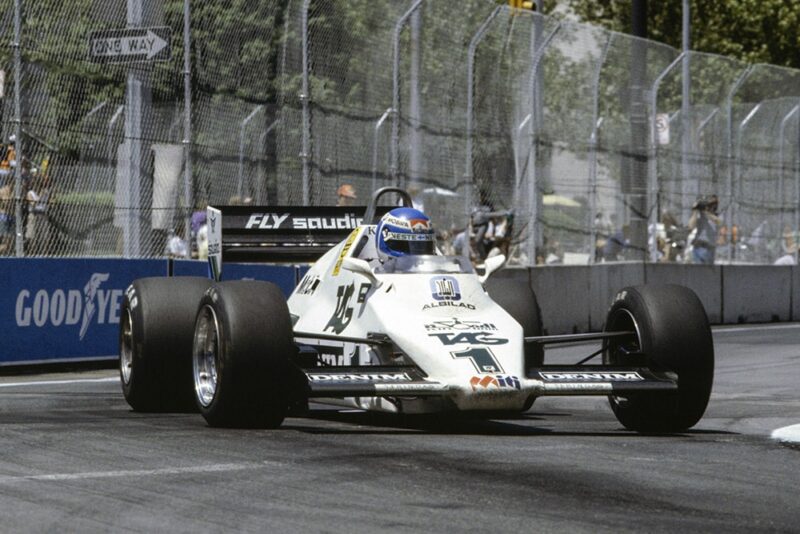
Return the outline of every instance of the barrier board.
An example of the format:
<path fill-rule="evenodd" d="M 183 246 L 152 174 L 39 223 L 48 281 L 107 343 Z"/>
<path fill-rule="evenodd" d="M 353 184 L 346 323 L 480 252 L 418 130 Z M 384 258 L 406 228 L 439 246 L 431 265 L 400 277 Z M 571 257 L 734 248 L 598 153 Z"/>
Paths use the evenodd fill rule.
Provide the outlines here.
<path fill-rule="evenodd" d="M 0 262 L 0 328 L 5 335 L 0 347 L 0 365 L 6 365 L 116 358 L 117 352 L 120 308 L 125 288 L 136 278 L 167 275 L 167 260 L 85 259 L 24 259 L 8 258 Z"/>
<path fill-rule="evenodd" d="M 225 263 L 222 273 L 222 280 L 261 280 L 275 283 L 284 293 L 288 298 L 297 283 L 297 268 L 292 265 L 272 265 L 237 263 Z M 172 267 L 172 276 L 192 276 L 209 277 L 208 265 L 206 261 L 198 260 L 173 260 Z"/>

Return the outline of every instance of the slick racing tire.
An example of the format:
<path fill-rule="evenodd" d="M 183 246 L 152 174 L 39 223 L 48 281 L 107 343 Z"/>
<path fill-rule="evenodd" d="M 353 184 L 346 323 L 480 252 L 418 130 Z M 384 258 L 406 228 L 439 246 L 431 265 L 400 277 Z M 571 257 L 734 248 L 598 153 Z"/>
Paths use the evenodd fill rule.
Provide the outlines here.
<path fill-rule="evenodd" d="M 296 351 L 289 311 L 284 295 L 274 284 L 256 281 L 231 281 L 212 285 L 201 299 L 196 319 L 192 359 L 196 401 L 199 411 L 211 427 L 258 428 L 276 428 L 282 423 L 299 387 L 298 371 L 290 364 L 290 359 Z"/>
<path fill-rule="evenodd" d="M 120 349 L 119 365 L 122 388 L 126 401 L 136 411 L 145 412 L 196 411 L 194 400 L 191 357 L 195 317 L 198 303 L 211 282 L 207 278 L 179 277 L 173 278 L 155 277 L 135 280 L 126 291 L 121 308 L 119 341 Z"/>
<path fill-rule="evenodd" d="M 487 281 L 486 288 L 490 297 L 507 312 L 523 327 L 523 337 L 543 336 L 543 329 L 540 308 L 534 292 L 528 283 L 521 283 L 519 279 L 502 276 L 499 272 L 500 276 L 490 277 Z M 524 368 L 526 376 L 531 376 L 532 370 L 542 366 L 544 362 L 544 349 L 542 345 L 533 343 L 525 343 L 524 348 Z M 521 412 L 526 412 L 532 407 L 535 397 L 531 395 L 522 407 Z"/>
<path fill-rule="evenodd" d="M 643 432 L 669 433 L 683 431 L 695 425 L 703 415 L 707 406 L 712 388 L 714 369 L 714 352 L 712 335 L 704 308 L 696 295 L 686 287 L 674 285 L 650 285 L 625 288 L 618 293 L 608 313 L 605 331 L 634 331 L 636 335 L 625 339 L 612 339 L 604 345 L 604 364 L 631 367 L 647 367 L 656 372 L 668 372 L 677 375 L 678 390 L 673 393 L 654 392 L 632 394 L 626 397 L 609 396 L 611 407 L 619 422 L 628 429 Z"/>

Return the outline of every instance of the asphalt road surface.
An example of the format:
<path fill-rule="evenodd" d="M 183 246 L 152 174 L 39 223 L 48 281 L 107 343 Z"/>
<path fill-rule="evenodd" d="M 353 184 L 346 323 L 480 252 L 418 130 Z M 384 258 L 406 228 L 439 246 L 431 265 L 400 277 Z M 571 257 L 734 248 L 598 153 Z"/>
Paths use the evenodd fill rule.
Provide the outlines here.
<path fill-rule="evenodd" d="M 715 329 L 717 364 L 714 393 L 706 416 L 693 431 L 673 436 L 643 436 L 623 430 L 602 398 L 540 398 L 526 415 L 512 420 L 472 421 L 420 420 L 327 410 L 306 418 L 289 418 L 278 431 L 211 430 L 197 414 L 146 415 L 130 412 L 113 371 L 41 376 L 5 376 L 0 379 L 0 526 L 3 531 L 109 531 L 409 532 L 526 531 L 531 532 L 800 531 L 800 449 L 771 440 L 770 433 L 777 428 L 800 423 L 800 324 Z M 569 361 L 586 352 L 586 347 L 569 347 L 547 357 Z"/>

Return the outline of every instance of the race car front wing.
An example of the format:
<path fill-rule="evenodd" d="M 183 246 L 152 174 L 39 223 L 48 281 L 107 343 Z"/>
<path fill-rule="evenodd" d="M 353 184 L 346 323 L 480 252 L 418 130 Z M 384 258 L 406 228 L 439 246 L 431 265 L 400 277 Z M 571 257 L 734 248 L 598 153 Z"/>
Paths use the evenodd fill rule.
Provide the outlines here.
<path fill-rule="evenodd" d="M 645 368 L 623 368 L 611 366 L 545 366 L 532 371 L 530 377 L 486 374 L 474 377 L 467 383 L 447 383 L 429 380 L 415 366 L 402 366 L 392 367 L 378 366 L 315 368 L 304 370 L 308 383 L 309 398 L 370 396 L 381 397 L 415 396 L 441 396 L 465 391 L 474 394 L 490 393 L 495 394 L 504 392 L 540 396 L 573 396 L 612 395 L 623 396 L 640 392 L 668 392 L 677 390 L 677 376 L 671 373 L 655 373 Z"/>

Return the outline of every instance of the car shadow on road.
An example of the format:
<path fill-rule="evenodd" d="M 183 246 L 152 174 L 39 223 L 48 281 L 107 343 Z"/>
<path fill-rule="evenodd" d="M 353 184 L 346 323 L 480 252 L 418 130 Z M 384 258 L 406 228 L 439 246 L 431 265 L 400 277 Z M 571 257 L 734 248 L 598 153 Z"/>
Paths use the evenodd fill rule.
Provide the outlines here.
<path fill-rule="evenodd" d="M 566 424 L 571 415 L 566 413 L 542 413 L 530 412 L 516 415 L 502 414 L 495 418 L 490 414 L 448 414 L 418 415 L 328 410 L 314 410 L 300 417 L 287 419 L 281 428 L 313 434 L 369 435 L 414 434 L 449 435 L 514 436 L 547 436 L 560 437 L 569 436 L 631 438 L 640 436 L 673 438 L 725 434 L 736 434 L 732 432 L 708 430 L 693 430 L 672 434 L 643 434 L 627 430 L 615 423 L 610 424 L 607 430 L 596 429 L 604 422 L 578 423 L 587 430 L 576 430 L 573 423 L 563 430 L 554 427 Z"/>

